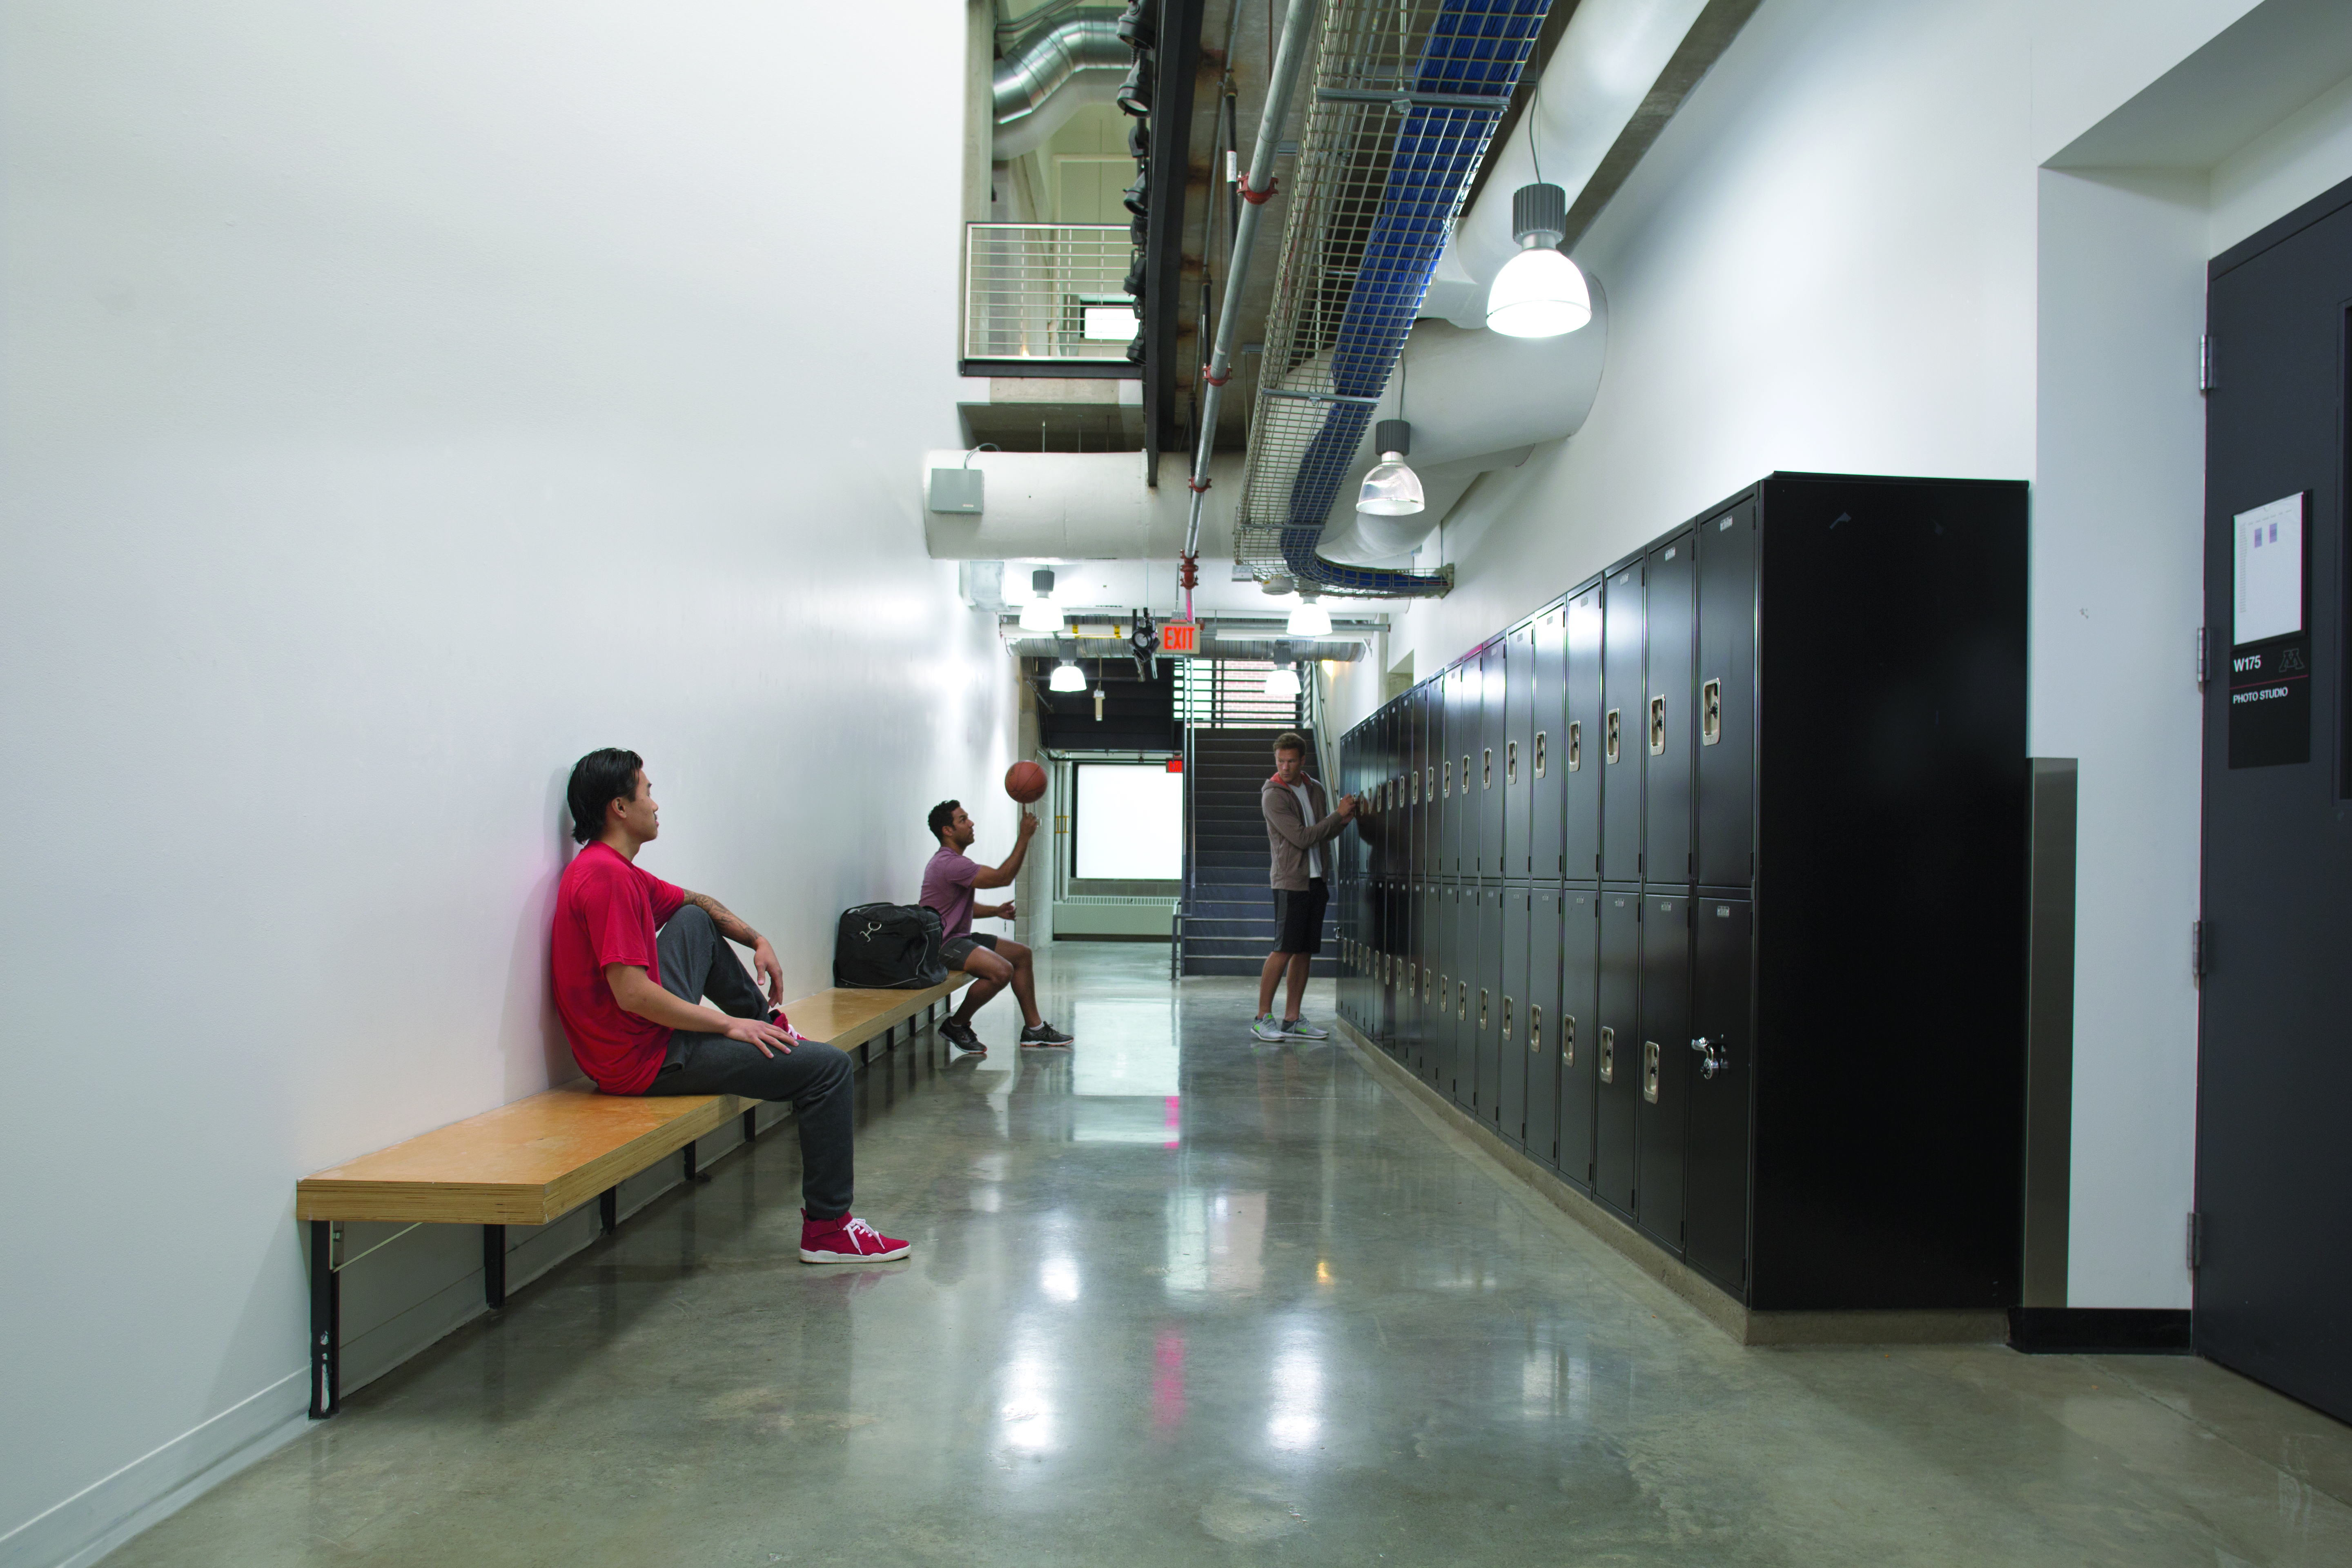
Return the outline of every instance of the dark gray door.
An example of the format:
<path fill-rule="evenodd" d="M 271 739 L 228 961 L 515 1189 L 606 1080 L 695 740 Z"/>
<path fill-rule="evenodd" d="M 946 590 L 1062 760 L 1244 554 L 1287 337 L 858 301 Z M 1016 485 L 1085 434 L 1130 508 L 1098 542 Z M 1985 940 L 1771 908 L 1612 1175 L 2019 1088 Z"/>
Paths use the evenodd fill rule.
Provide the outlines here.
<path fill-rule="evenodd" d="M 1566 738 L 1562 744 L 1564 802 L 1564 875 L 1570 882 L 1595 879 L 1600 876 L 1601 805 L 1603 773 L 1599 742 L 1602 719 L 1601 690 L 1602 626 L 1601 590 L 1597 586 L 1572 599 L 1568 610 L 1566 667 L 1567 702 Z"/>
<path fill-rule="evenodd" d="M 1645 698 L 1641 732 L 1644 753 L 1644 847 L 1640 864 L 1644 880 L 1654 886 L 1687 887 L 1692 879 L 1692 821 L 1693 754 L 1696 738 L 1693 681 L 1695 579 L 1692 532 L 1685 532 L 1650 552 L 1646 563 L 1646 657 Z"/>
<path fill-rule="evenodd" d="M 1601 874 L 1603 880 L 1628 884 L 1639 881 L 1642 848 L 1642 777 L 1645 751 L 1643 740 L 1644 618 L 1642 569 L 1638 563 L 1607 578 L 1604 587 L 1601 711 L 1598 751 L 1602 777 Z"/>
<path fill-rule="evenodd" d="M 1477 771 L 1477 815 L 1479 824 L 1475 871 L 1482 878 L 1501 877 L 1504 843 L 1506 703 L 1507 688 L 1506 643 L 1500 639 L 1484 651 L 1479 661 L 1481 721 L 1473 763 Z"/>
<path fill-rule="evenodd" d="M 1560 1076 L 1559 1123 L 1559 1163 L 1563 1175 L 1589 1189 L 1594 1181 L 1595 1044 L 1597 1039 L 1599 905 L 1601 895 L 1589 889 L 1570 889 L 1563 896 L 1559 1016 L 1553 1050 Z"/>
<path fill-rule="evenodd" d="M 1537 879 L 1556 881 L 1567 874 L 1562 841 L 1562 760 L 1559 752 L 1565 714 L 1565 607 L 1556 607 L 1538 619 L 1534 627 L 1534 675 L 1532 688 L 1530 755 L 1524 760 L 1528 773 L 1529 876 Z"/>
<path fill-rule="evenodd" d="M 1641 1037 L 1638 1028 L 1640 945 L 1640 894 L 1627 889 L 1600 894 L 1600 943 L 1594 1049 L 1597 1084 L 1595 1091 L 1594 1194 L 1630 1217 L 1635 1213 L 1635 1109 L 1640 1094 Z"/>
<path fill-rule="evenodd" d="M 1642 919 L 1641 1028 L 1636 1117 L 1638 1215 L 1642 1227 L 1662 1245 L 1679 1254 L 1684 1246 L 1685 1131 L 1689 1109 L 1685 1059 L 1689 1055 L 1689 899 L 1678 895 L 1644 898 Z"/>
<path fill-rule="evenodd" d="M 1526 1021 L 1519 1044 L 1527 1072 L 1526 1144 L 1528 1152 L 1542 1163 L 1557 1167 L 1559 1162 L 1559 1037 L 1562 896 L 1558 887 L 1538 887 L 1530 896 L 1525 1006 Z"/>
<path fill-rule="evenodd" d="M 1460 875 L 1460 844 L 1465 799 L 1458 790 L 1456 751 L 1465 728 L 1463 710 L 1465 677 L 1462 665 L 1448 668 L 1440 679 L 1442 693 L 1437 718 L 1440 765 L 1440 816 L 1437 848 L 1437 875 L 1449 878 Z"/>
<path fill-rule="evenodd" d="M 1497 1055 L 1503 964 L 1506 943 L 1504 919 L 1504 890 L 1499 887 L 1486 887 L 1477 891 L 1479 941 L 1471 985 L 1471 1022 L 1476 1061 L 1475 1084 L 1465 1082 L 1471 1108 L 1491 1126 L 1499 1125 L 1496 1109 L 1499 1086 Z"/>
<path fill-rule="evenodd" d="M 1530 626 L 1512 632 L 1506 640 L 1505 724 L 1497 763 L 1503 787 L 1503 846 L 1499 873 L 1507 878 L 1524 879 L 1532 875 L 1530 807 L 1534 763 L 1532 746 L 1537 656 L 1534 626 Z"/>
<path fill-rule="evenodd" d="M 1527 1142 L 1528 1062 L 1526 1047 L 1528 997 L 1528 929 L 1533 895 L 1522 886 L 1500 889 L 1502 931 L 1499 1010 L 1496 1029 L 1496 1051 L 1494 1124 L 1504 1138 L 1524 1147 Z"/>
<path fill-rule="evenodd" d="M 2200 1011 L 2197 1199 L 2203 1234 L 2194 1303 L 2198 1350 L 2346 1420 L 2352 1418 L 2352 964 L 2346 952 L 2352 928 L 2352 757 L 2347 756 L 2344 530 L 2345 356 L 2352 336 L 2352 184 L 2347 184 L 2216 259 L 2208 302 L 2219 384 L 2209 396 L 2206 514 L 2207 630 L 2214 657 L 2206 689 L 2202 868 L 2206 953 Z"/>
<path fill-rule="evenodd" d="M 1686 1127 L 1685 1247 L 1689 1263 L 1744 1300 L 1747 1289 L 1750 1093 L 1752 1087 L 1750 1022 L 1750 905 L 1744 900 L 1700 898 L 1695 918 L 1688 1121 Z"/>
<path fill-rule="evenodd" d="M 1755 506 L 1751 500 L 1701 525 L 1698 533 L 1698 722 L 1696 810 L 1696 881 L 1703 887 L 1747 890 L 1752 880 L 1753 766 L 1756 730 L 1755 645 L 1756 631 Z"/>

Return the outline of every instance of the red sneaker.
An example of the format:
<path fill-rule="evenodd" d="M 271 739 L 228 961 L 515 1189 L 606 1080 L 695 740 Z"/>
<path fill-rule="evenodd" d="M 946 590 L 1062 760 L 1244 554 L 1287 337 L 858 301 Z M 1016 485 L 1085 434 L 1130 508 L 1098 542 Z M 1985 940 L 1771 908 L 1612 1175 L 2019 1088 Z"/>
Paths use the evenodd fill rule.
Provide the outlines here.
<path fill-rule="evenodd" d="M 850 1215 L 828 1221 L 809 1220 L 804 1215 L 800 1253 L 801 1261 L 815 1264 L 875 1263 L 905 1258 L 911 1251 L 911 1242 L 882 1236 L 861 1219 Z"/>

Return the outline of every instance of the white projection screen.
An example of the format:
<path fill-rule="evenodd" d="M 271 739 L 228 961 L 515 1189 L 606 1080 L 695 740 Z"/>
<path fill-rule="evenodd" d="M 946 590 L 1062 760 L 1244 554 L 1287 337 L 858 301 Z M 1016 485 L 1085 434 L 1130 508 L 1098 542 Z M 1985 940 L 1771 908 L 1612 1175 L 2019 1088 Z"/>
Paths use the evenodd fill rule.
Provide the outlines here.
<path fill-rule="evenodd" d="M 1182 836 L 1182 774 L 1166 772 L 1163 764 L 1080 763 L 1076 767 L 1075 877 L 1081 879 L 1177 879 L 1181 878 Z"/>

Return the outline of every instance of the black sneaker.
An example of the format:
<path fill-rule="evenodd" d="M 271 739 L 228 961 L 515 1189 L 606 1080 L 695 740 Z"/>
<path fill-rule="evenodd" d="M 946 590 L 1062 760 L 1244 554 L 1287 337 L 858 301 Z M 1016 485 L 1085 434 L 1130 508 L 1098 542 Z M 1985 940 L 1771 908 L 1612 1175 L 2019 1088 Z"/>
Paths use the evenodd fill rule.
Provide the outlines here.
<path fill-rule="evenodd" d="M 1042 1022 L 1038 1025 L 1025 1027 L 1019 1037 L 1018 1044 L 1024 1047 L 1068 1047 L 1073 1042 L 1073 1037 L 1055 1029 L 1049 1024 Z"/>
<path fill-rule="evenodd" d="M 969 1052 L 985 1053 L 987 1047 L 978 1037 L 969 1024 L 951 1018 L 940 1025 L 940 1032 L 953 1047 Z"/>

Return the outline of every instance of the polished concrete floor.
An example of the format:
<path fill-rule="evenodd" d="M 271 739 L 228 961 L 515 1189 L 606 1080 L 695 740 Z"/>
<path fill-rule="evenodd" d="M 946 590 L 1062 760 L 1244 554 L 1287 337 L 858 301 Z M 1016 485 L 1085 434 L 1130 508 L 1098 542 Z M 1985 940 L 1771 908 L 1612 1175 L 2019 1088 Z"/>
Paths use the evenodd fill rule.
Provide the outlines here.
<path fill-rule="evenodd" d="M 796 1261 L 797 1152 L 787 1130 L 723 1161 L 709 1185 L 674 1193 L 480 1321 L 348 1399 L 345 1412 L 121 1549 L 109 1564 L 1058 1564 L 1328 1563 L 2190 1564 L 2352 1563 L 2352 1430 L 2189 1358 L 2024 1358 L 2000 1347 L 1743 1349 L 1371 1077 L 1345 1047 L 1255 1047 L 1245 982 L 1167 982 L 1164 948 L 1066 944 L 1044 955 L 1047 1015 L 1079 1037 L 1075 1057 L 1016 1056 L 1009 1003 L 982 1015 L 990 1058 L 950 1059 L 926 1040 L 868 1075 L 860 1138 L 859 1211 L 919 1245 L 908 1262 L 848 1272 Z"/>

